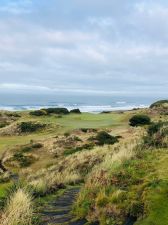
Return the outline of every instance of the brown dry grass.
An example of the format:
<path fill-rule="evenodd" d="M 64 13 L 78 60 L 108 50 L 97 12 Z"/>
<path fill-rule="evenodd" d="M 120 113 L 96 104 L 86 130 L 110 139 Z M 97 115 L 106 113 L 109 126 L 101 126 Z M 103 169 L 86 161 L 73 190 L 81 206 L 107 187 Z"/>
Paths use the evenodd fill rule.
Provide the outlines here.
<path fill-rule="evenodd" d="M 32 201 L 31 197 L 27 191 L 22 189 L 18 189 L 9 199 L 6 207 L 2 216 L 1 223 L 1 225 L 31 225 L 32 223 L 33 210 L 32 209 Z"/>

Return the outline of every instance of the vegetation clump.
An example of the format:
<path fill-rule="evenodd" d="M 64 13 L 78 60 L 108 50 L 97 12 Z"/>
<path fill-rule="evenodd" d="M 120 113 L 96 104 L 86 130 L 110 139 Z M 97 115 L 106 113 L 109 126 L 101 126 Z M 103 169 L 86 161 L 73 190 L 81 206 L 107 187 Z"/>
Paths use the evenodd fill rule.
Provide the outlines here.
<path fill-rule="evenodd" d="M 97 130 L 93 128 L 82 128 L 80 129 L 83 133 L 96 132 L 97 132 Z"/>
<path fill-rule="evenodd" d="M 163 148 L 164 147 L 168 147 L 168 122 L 155 122 L 157 123 L 152 123 L 149 127 L 147 131 L 147 135 L 144 138 L 144 144 L 148 147 L 159 147 Z"/>
<path fill-rule="evenodd" d="M 60 114 L 65 115 L 69 114 L 69 112 L 67 108 L 46 108 L 48 109 L 43 109 L 48 115 L 53 114 Z"/>
<path fill-rule="evenodd" d="M 154 103 L 150 106 L 151 110 L 153 108 L 163 107 L 167 107 L 168 109 L 168 100 L 162 100 L 158 101 Z"/>
<path fill-rule="evenodd" d="M 0 128 L 3 128 L 9 125 L 9 123 L 5 121 L 6 122 L 0 122 Z"/>
<path fill-rule="evenodd" d="M 73 154 L 77 152 L 79 152 L 83 150 L 89 150 L 93 149 L 94 145 L 93 143 L 87 143 L 89 144 L 84 144 L 84 145 L 69 149 L 68 149 L 64 151 L 64 155 L 67 156 Z"/>
<path fill-rule="evenodd" d="M 8 112 L 5 114 L 9 117 L 11 117 L 20 118 L 21 116 L 21 115 L 15 112 Z"/>
<path fill-rule="evenodd" d="M 116 143 L 117 141 L 118 143 L 118 137 L 113 136 L 104 131 L 100 131 L 102 132 L 99 132 L 95 138 L 92 139 L 95 140 L 98 145 L 106 145 L 104 144 L 112 145 Z"/>
<path fill-rule="evenodd" d="M 130 126 L 136 127 L 137 126 L 149 125 L 151 122 L 151 120 L 149 116 L 141 114 L 137 115 L 135 115 L 129 120 L 130 124 Z"/>
<path fill-rule="evenodd" d="M 70 113 L 69 112 L 67 108 L 46 108 L 48 109 L 43 109 L 32 111 L 29 113 L 30 115 L 37 116 L 44 116 L 52 114 L 62 115 L 66 115 Z"/>
<path fill-rule="evenodd" d="M 39 143 L 34 143 L 33 145 L 32 143 L 32 148 L 37 149 L 44 147 L 43 146 L 43 144 Z"/>
<path fill-rule="evenodd" d="M 81 111 L 78 109 L 74 109 L 70 111 L 70 113 L 81 114 Z"/>
<path fill-rule="evenodd" d="M 35 132 L 45 127 L 47 125 L 35 122 L 31 122 L 31 121 L 29 122 L 22 122 L 19 124 L 19 128 L 22 134 L 23 133 L 28 133 Z"/>
<path fill-rule="evenodd" d="M 35 116 L 43 116 L 47 115 L 47 112 L 44 110 L 34 110 L 36 111 L 32 111 L 28 114 Z"/>
<path fill-rule="evenodd" d="M 13 157 L 13 160 L 17 161 L 19 163 L 20 167 L 27 167 L 31 165 L 34 161 L 34 158 L 31 156 L 24 155 L 22 152 L 17 152 L 19 153 L 15 153 Z"/>

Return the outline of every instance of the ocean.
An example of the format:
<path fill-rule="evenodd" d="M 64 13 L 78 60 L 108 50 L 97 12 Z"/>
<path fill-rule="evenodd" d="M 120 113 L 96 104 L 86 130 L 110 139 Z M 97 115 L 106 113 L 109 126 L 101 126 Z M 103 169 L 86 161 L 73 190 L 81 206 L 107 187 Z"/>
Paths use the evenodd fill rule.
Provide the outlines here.
<path fill-rule="evenodd" d="M 148 97 L 120 96 L 98 96 L 84 95 L 86 96 L 80 95 L 64 95 L 58 94 L 60 95 L 34 94 L 11 94 L 0 94 L 0 110 L 18 111 L 25 110 L 31 110 L 43 108 L 54 107 L 65 107 L 70 110 L 75 108 L 79 108 L 83 112 L 91 112 L 96 113 L 104 111 L 129 110 L 135 108 L 143 108 L 147 107 L 155 101 L 160 100 L 152 97 Z"/>

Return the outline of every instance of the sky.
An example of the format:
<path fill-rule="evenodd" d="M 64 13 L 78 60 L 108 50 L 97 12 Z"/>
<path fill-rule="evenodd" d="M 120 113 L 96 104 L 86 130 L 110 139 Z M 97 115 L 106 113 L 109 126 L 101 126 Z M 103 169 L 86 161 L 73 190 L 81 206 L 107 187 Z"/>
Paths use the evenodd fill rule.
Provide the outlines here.
<path fill-rule="evenodd" d="M 118 95 L 129 96 L 133 95 L 138 96 L 144 96 L 168 97 L 168 0 L 103 0 L 0 0 L 0 93 L 44 93 L 48 94 L 59 93 L 67 94 Z"/>

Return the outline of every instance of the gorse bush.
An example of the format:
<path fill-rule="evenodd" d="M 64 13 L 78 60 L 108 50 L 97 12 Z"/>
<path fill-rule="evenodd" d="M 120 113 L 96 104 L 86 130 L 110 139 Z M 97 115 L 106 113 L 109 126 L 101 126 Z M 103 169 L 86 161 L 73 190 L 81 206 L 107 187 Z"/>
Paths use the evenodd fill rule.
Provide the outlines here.
<path fill-rule="evenodd" d="M 64 151 L 64 155 L 67 156 L 73 154 L 77 152 L 79 152 L 83 150 L 89 150 L 93 149 L 94 145 L 93 143 L 87 143 L 89 144 L 85 144 L 81 146 L 80 146 L 70 149 L 68 149 Z"/>
<path fill-rule="evenodd" d="M 19 163 L 20 167 L 27 167 L 31 165 L 34 161 L 34 158 L 30 156 L 27 156 L 20 152 L 16 153 L 15 153 L 13 157 L 13 160 L 17 161 Z"/>
<path fill-rule="evenodd" d="M 29 113 L 30 115 L 37 116 L 43 116 L 53 114 L 64 115 L 69 114 L 69 113 L 68 109 L 64 108 L 46 108 L 48 109 L 43 109 L 32 111 Z"/>
<path fill-rule="evenodd" d="M 69 112 L 72 113 L 81 114 L 81 111 L 78 109 L 74 109 Z"/>
<path fill-rule="evenodd" d="M 147 131 L 147 135 L 144 138 L 144 144 L 149 147 L 167 147 L 168 145 L 168 123 L 166 122 L 158 122 L 156 123 L 152 123 L 149 127 Z"/>
<path fill-rule="evenodd" d="M 32 148 L 37 149 L 44 147 L 43 146 L 43 144 L 39 143 L 34 143 L 32 146 Z"/>
<path fill-rule="evenodd" d="M 32 111 L 28 114 L 35 116 L 43 116 L 47 115 L 47 112 L 44 110 L 34 110 L 36 111 Z"/>
<path fill-rule="evenodd" d="M 102 132 L 99 132 L 95 138 L 94 138 L 98 145 L 110 144 L 114 144 L 114 143 L 118 142 L 118 138 L 113 136 L 112 136 L 106 132 L 104 131 L 100 131 Z"/>
<path fill-rule="evenodd" d="M 47 109 L 42 109 L 48 114 L 66 114 L 64 115 L 69 114 L 69 112 L 67 108 L 49 108 Z"/>
<path fill-rule="evenodd" d="M 31 122 L 21 122 L 19 125 L 20 130 L 23 134 L 24 133 L 34 132 L 43 128 L 47 125 L 44 124 Z"/>
<path fill-rule="evenodd" d="M 132 127 L 138 126 L 149 125 L 151 122 L 151 120 L 149 116 L 141 114 L 137 115 L 135 115 L 129 120 L 130 124 L 130 126 L 134 126 Z"/>

